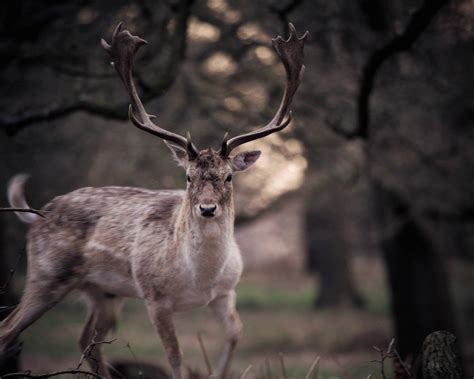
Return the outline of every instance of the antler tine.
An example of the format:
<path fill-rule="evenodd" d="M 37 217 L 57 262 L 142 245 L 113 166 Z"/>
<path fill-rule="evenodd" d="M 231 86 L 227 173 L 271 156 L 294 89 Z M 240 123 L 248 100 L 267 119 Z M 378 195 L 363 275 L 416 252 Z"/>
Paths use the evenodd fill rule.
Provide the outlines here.
<path fill-rule="evenodd" d="M 112 57 L 113 64 L 118 74 L 125 86 L 131 100 L 131 104 L 129 108 L 129 117 L 135 126 L 152 134 L 182 147 L 187 150 L 189 157 L 194 158 L 198 153 L 189 136 L 186 138 L 178 134 L 166 130 L 158 126 L 151 121 L 154 116 L 147 113 L 138 95 L 132 76 L 133 60 L 136 53 L 141 46 L 148 43 L 146 41 L 137 36 L 132 35 L 128 30 L 123 30 L 123 23 L 119 23 L 113 33 L 111 44 L 108 44 L 104 39 L 100 40 L 103 47 Z"/>
<path fill-rule="evenodd" d="M 298 87 L 304 71 L 303 58 L 304 60 L 304 41 L 308 34 L 308 30 L 300 37 L 297 36 L 296 30 L 293 24 L 289 23 L 290 37 L 286 40 L 279 36 L 272 40 L 273 47 L 280 58 L 285 68 L 286 74 L 286 85 L 282 100 L 276 113 L 270 122 L 266 125 L 254 131 L 228 139 L 224 139 L 221 146 L 220 154 L 226 158 L 234 148 L 240 145 L 263 137 L 283 129 L 291 122 L 291 112 L 289 109 L 294 95 Z"/>

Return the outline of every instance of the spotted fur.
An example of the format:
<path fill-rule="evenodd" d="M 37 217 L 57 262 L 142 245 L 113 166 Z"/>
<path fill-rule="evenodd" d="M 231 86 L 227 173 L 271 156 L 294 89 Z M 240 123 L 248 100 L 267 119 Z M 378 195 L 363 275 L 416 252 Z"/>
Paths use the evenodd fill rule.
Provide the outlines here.
<path fill-rule="evenodd" d="M 25 292 L 17 310 L 0 324 L 0 354 L 6 354 L 8 347 L 21 332 L 73 289 L 83 291 L 90 305 L 90 315 L 80 339 L 80 345 L 83 350 L 93 337 L 100 340 L 114 326 L 122 297 L 138 297 L 144 300 L 151 318 L 164 344 L 175 378 L 179 378 L 181 357 L 171 317 L 173 312 L 209 305 L 223 322 L 228 334 L 228 341 L 216 375 L 224 375 L 242 326 L 235 308 L 235 287 L 239 280 L 242 270 L 241 256 L 234 238 L 234 208 L 231 175 L 252 165 L 260 155 L 255 152 L 242 153 L 233 159 L 239 161 L 239 168 L 231 159 L 223 157 L 211 149 L 201 151 L 196 158 L 188 159 L 177 146 L 169 146 L 185 168 L 188 181 L 186 191 L 170 190 L 154 190 L 126 187 L 82 188 L 54 199 L 42 208 L 46 218 L 22 219 L 32 224 L 28 234 L 28 271 Z M 9 197 L 13 205 L 27 206 L 23 193 L 24 176 L 13 179 L 9 188 Z M 97 347 L 89 360 L 92 367 L 105 376 L 111 375 Z M 203 205 L 215 207 L 213 213 L 204 217 Z"/>

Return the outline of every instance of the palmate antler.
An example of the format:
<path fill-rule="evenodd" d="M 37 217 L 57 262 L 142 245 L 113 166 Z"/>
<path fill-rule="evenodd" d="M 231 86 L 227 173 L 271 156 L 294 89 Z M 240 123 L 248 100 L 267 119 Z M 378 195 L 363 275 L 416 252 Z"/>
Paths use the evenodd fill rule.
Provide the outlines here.
<path fill-rule="evenodd" d="M 304 41 L 308 34 L 308 30 L 300 37 L 297 36 L 296 30 L 292 23 L 289 23 L 290 36 L 286 41 L 280 36 L 272 40 L 273 46 L 276 52 L 280 58 L 286 70 L 286 85 L 282 100 L 277 112 L 271 121 L 266 125 L 254 131 L 228 139 L 226 134 L 222 143 L 220 154 L 224 157 L 228 157 L 231 151 L 240 145 L 263 137 L 283 129 L 291 122 L 291 112 L 289 109 L 294 95 L 298 87 L 304 71 L 303 59 L 304 57 Z"/>
<path fill-rule="evenodd" d="M 138 95 L 132 76 L 133 60 L 136 53 L 141 46 L 147 43 L 145 40 L 133 35 L 127 30 L 123 30 L 123 23 L 119 23 L 113 33 L 112 40 L 110 46 L 103 38 L 101 41 L 103 48 L 110 54 L 115 68 L 126 88 L 131 100 L 131 104 L 129 110 L 129 116 L 135 126 L 150 133 L 173 143 L 186 149 L 190 158 L 196 157 L 198 152 L 191 140 L 189 133 L 186 138 L 178 134 L 171 132 L 159 127 L 150 120 L 156 116 L 149 115 L 146 111 Z"/>
<path fill-rule="evenodd" d="M 188 152 L 189 158 L 194 158 L 198 155 L 198 151 L 192 142 L 189 133 L 184 137 L 159 127 L 150 120 L 155 117 L 147 113 L 138 95 L 132 77 L 133 59 L 135 54 L 142 45 L 148 42 L 132 34 L 126 30 L 122 30 L 123 24 L 119 23 L 113 34 L 112 41 L 110 45 L 103 39 L 101 41 L 102 45 L 111 56 L 115 67 L 129 94 L 131 101 L 129 116 L 133 123 L 139 128 L 182 147 Z M 301 37 L 298 37 L 294 25 L 289 23 L 290 36 L 286 41 L 280 36 L 272 40 L 273 46 L 284 66 L 286 71 L 286 86 L 281 103 L 273 119 L 266 125 L 254 131 L 231 138 L 225 136 L 219 152 L 222 157 L 227 158 L 233 149 L 245 143 L 255 140 L 284 129 L 291 122 L 291 113 L 289 109 L 294 95 L 298 87 L 304 71 L 303 59 L 304 55 L 304 41 L 308 34 L 307 30 Z"/>

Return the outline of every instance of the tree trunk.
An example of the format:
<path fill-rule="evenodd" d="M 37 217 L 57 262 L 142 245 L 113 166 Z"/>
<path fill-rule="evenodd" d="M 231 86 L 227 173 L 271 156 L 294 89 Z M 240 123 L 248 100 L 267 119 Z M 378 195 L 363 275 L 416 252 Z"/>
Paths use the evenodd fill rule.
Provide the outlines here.
<path fill-rule="evenodd" d="M 427 336 L 423 344 L 422 363 L 422 379 L 462 379 L 463 375 L 463 367 L 461 357 L 456 338 L 453 334 L 446 331 L 436 331 Z"/>
<path fill-rule="evenodd" d="M 4 226 L 4 215 L 0 215 L 0 307 L 7 307 L 13 306 L 18 303 L 15 295 L 14 295 L 12 287 L 9 283 L 10 275 L 10 267 L 11 265 L 5 253 Z M 5 374 L 20 371 L 20 359 L 19 354 L 15 354 L 12 356 L 5 357 L 0 357 L 0 377 Z M 0 308 L 0 321 L 7 317 L 12 310 L 13 309 L 4 310 Z"/>
<path fill-rule="evenodd" d="M 448 283 L 448 275 L 446 271 L 446 261 L 433 245 L 429 237 L 412 214 L 409 206 L 399 195 L 377 183 L 374 187 L 383 233 L 381 246 L 385 262 L 389 285 L 391 290 L 391 301 L 397 349 L 402 359 L 414 359 L 421 351 L 423 341 L 427 335 L 437 330 L 445 330 L 455 333 L 455 327 L 452 304 Z"/>
<path fill-rule="evenodd" d="M 7 253 L 5 229 L 6 225 L 6 217 L 15 217 L 2 212 L 0 215 L 0 307 L 7 307 L 13 306 L 19 302 L 14 293 L 11 283 L 8 283 L 10 278 L 10 272 L 13 264 Z M 0 356 L 0 376 L 8 373 L 20 371 L 20 361 L 19 354 L 5 358 Z M 0 204 L 7 205 L 6 192 L 6 187 L 9 174 L 9 168 L 7 167 L 6 160 L 0 163 Z M 5 155 L 10 153 L 12 141 L 0 132 L 0 150 Z M 0 308 L 0 321 L 8 316 L 12 309 L 3 310 Z"/>
<path fill-rule="evenodd" d="M 336 204 L 343 204 L 343 198 L 336 189 L 331 195 L 331 199 L 321 199 L 320 195 L 313 196 L 307 201 L 305 218 L 307 246 L 307 267 L 309 271 L 319 274 L 319 293 L 314 302 L 315 308 L 346 305 L 363 306 L 363 300 L 356 290 L 352 277 L 349 247 L 344 234 L 344 223 L 343 206 L 336 207 Z"/>

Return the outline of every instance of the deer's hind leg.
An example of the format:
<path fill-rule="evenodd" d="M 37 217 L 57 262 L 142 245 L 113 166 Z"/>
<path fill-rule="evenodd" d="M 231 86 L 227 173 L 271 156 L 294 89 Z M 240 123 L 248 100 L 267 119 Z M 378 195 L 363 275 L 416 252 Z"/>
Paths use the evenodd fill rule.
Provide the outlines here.
<path fill-rule="evenodd" d="M 19 304 L 11 314 L 0 323 L 0 359 L 10 354 L 15 354 L 17 349 L 12 345 L 17 339 L 21 332 L 37 320 L 47 311 L 63 299 L 65 295 L 73 289 L 77 285 L 77 280 L 73 279 L 58 283 L 56 278 L 47 276 L 43 277 L 37 276 L 27 278 L 24 293 Z"/>
<path fill-rule="evenodd" d="M 99 290 L 88 289 L 85 293 L 89 303 L 89 312 L 87 320 L 80 337 L 79 344 L 82 352 L 92 371 L 109 378 L 111 377 L 110 369 L 103 357 L 101 350 L 102 347 L 100 342 L 105 340 L 109 331 L 114 329 L 116 325 L 117 319 L 122 303 L 122 298 L 118 297 L 114 295 L 105 293 Z"/>

